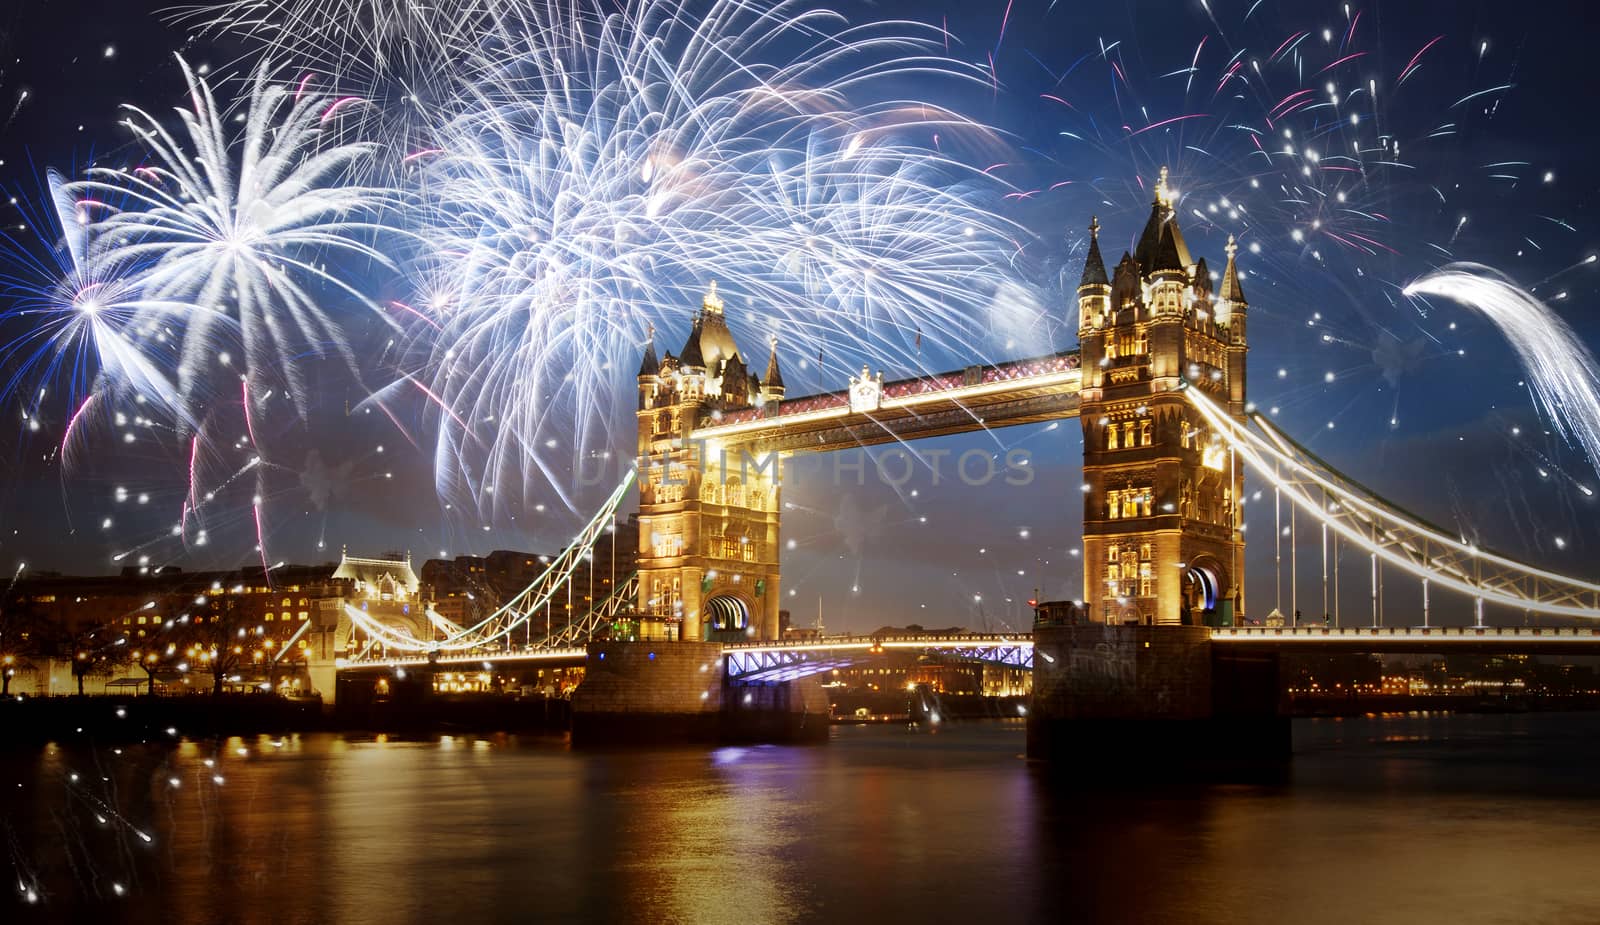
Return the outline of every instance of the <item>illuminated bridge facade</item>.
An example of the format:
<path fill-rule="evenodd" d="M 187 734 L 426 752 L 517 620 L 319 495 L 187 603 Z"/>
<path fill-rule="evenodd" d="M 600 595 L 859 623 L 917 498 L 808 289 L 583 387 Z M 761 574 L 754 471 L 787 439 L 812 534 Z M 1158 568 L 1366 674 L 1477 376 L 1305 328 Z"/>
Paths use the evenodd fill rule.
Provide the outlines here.
<path fill-rule="evenodd" d="M 1094 224 L 1077 299 L 1079 350 L 892 380 L 865 368 L 839 392 L 789 397 L 773 340 L 763 371 L 749 365 L 732 336 L 713 283 L 680 354 L 657 355 L 653 335 L 638 372 L 638 464 L 541 578 L 488 617 L 468 627 L 437 619 L 429 639 L 351 612 L 369 644 L 347 662 L 374 667 L 538 659 L 573 662 L 591 639 L 609 639 L 618 621 L 652 626 L 661 638 L 724 644 L 729 676 L 754 680 L 798 677 L 890 648 L 922 648 L 1023 667 L 1033 655 L 1024 636 L 921 639 L 838 638 L 802 643 L 779 642 L 782 458 L 1078 416 L 1084 436 L 1083 614 L 1099 627 L 1213 627 L 1213 634 L 1186 633 L 1224 650 L 1501 651 L 1590 651 L 1587 630 L 1492 629 L 1485 611 L 1585 621 L 1600 617 L 1600 584 L 1546 571 L 1481 548 L 1410 514 L 1341 474 L 1255 414 L 1245 395 L 1248 309 L 1231 240 L 1220 274 L 1189 253 L 1162 177 L 1139 243 L 1107 272 Z M 1242 532 L 1246 471 L 1271 489 L 1274 540 L 1299 526 L 1320 533 L 1323 608 L 1327 614 L 1328 564 L 1362 555 L 1371 578 L 1371 633 L 1367 629 L 1247 627 Z M 636 479 L 640 514 L 639 567 L 612 595 L 545 639 L 529 640 L 528 624 L 549 608 L 631 493 Z M 1441 595 L 1472 602 L 1472 632 L 1381 629 L 1384 575 L 1421 583 L 1423 625 Z M 1275 622 L 1255 608 L 1250 623 Z"/>

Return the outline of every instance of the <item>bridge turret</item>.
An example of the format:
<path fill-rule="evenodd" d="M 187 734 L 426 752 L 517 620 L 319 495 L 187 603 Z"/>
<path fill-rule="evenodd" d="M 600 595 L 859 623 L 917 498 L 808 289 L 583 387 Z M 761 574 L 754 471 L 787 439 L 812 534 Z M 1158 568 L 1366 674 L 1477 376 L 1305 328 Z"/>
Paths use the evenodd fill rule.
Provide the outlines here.
<path fill-rule="evenodd" d="M 637 379 L 640 393 L 638 408 L 642 410 L 652 407 L 660 388 L 660 362 L 655 351 L 654 340 L 654 324 L 649 326 L 646 344 Z"/>
<path fill-rule="evenodd" d="M 769 360 L 765 375 L 761 382 L 760 394 L 763 402 L 771 404 L 781 401 L 785 393 L 785 387 L 780 371 L 777 350 L 778 337 L 774 334 L 770 339 L 770 347 Z"/>
<path fill-rule="evenodd" d="M 1156 183 L 1150 216 L 1133 253 L 1120 261 L 1106 291 L 1109 304 L 1103 324 L 1080 329 L 1083 372 L 1080 416 L 1084 438 L 1084 593 L 1091 619 L 1104 622 L 1170 623 L 1231 620 L 1243 612 L 1238 578 L 1242 569 L 1242 541 L 1237 529 L 1235 502 L 1242 490 L 1242 474 L 1191 407 L 1182 390 L 1195 387 L 1216 395 L 1243 398 L 1243 332 L 1235 359 L 1229 329 L 1215 319 L 1208 267 L 1191 257 L 1176 218 L 1165 169 Z M 1237 294 L 1236 270 L 1231 283 L 1225 279 L 1221 295 Z M 1226 304 L 1230 323 L 1238 319 L 1238 305 Z"/>
<path fill-rule="evenodd" d="M 1110 284 L 1100 250 L 1098 240 L 1099 223 L 1096 217 L 1091 219 L 1089 228 L 1091 236 L 1082 276 L 1077 290 L 1080 310 L 1079 334 L 1080 340 L 1093 331 L 1106 325 L 1110 306 Z"/>
<path fill-rule="evenodd" d="M 1227 262 L 1217 300 L 1215 313 L 1220 336 L 1226 343 L 1227 378 L 1229 387 L 1228 402 L 1230 413 L 1241 420 L 1245 414 L 1247 366 L 1247 311 L 1248 305 L 1239 282 L 1235 256 L 1238 248 L 1234 238 L 1230 235 L 1226 246 Z"/>
<path fill-rule="evenodd" d="M 750 454 L 745 447 L 697 437 L 697 431 L 734 416 L 752 414 L 757 403 L 771 402 L 774 410 L 785 392 L 773 343 L 765 378 L 756 376 L 736 344 L 725 318 L 723 301 L 713 282 L 703 297 L 680 357 L 664 356 L 655 375 L 647 375 L 649 356 L 640 373 L 639 473 L 640 515 L 638 611 L 678 625 L 679 638 L 690 641 L 729 637 L 773 638 L 777 634 L 779 590 L 777 558 L 780 479 L 777 453 Z"/>

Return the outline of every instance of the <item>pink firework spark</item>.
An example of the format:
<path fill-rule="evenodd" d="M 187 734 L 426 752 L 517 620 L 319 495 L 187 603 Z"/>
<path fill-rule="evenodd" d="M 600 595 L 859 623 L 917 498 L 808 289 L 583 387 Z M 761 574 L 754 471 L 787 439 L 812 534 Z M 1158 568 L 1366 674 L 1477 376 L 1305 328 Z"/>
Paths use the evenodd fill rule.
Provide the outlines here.
<path fill-rule="evenodd" d="M 61 452 L 65 461 L 72 436 L 79 421 L 99 393 L 91 393 L 80 405 L 76 412 L 70 418 L 62 439 Z"/>

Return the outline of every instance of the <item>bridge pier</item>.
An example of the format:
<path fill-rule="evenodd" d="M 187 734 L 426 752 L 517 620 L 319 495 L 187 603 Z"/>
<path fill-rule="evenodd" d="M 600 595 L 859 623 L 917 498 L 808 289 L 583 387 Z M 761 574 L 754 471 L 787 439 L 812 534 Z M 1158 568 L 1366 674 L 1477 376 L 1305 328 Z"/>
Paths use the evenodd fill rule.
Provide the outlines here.
<path fill-rule="evenodd" d="M 574 745 L 623 745 L 734 741 L 777 742 L 824 739 L 828 729 L 828 702 L 817 678 L 744 685 L 725 676 L 721 643 L 672 642 L 596 642 L 589 645 L 584 678 L 572 697 L 572 740 Z"/>
<path fill-rule="evenodd" d="M 1035 629 L 1033 701 L 1027 719 L 1027 755 L 1074 776 L 1116 776 L 1164 779 L 1283 763 L 1289 758 L 1289 719 L 1281 714 L 1277 659 L 1274 653 L 1224 653 L 1213 648 L 1208 627 L 1112 625 L 1040 626 Z"/>
<path fill-rule="evenodd" d="M 337 662 L 332 658 L 322 658 L 308 661 L 306 667 L 311 689 L 321 694 L 323 705 L 330 706 L 336 702 L 339 676 Z"/>

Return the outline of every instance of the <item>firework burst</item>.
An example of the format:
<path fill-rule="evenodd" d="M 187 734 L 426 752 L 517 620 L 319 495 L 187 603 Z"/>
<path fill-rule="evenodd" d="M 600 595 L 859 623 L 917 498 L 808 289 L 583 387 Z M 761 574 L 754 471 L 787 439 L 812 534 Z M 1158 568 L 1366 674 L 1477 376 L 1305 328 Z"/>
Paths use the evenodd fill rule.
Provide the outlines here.
<path fill-rule="evenodd" d="M 300 70 L 301 89 L 315 88 L 344 100 L 341 126 L 354 136 L 382 143 L 382 155 L 372 162 L 390 182 L 399 178 L 404 168 L 436 147 L 435 128 L 447 119 L 471 81 L 516 27 L 515 4 L 500 0 L 444 0 L 422 3 L 387 0 L 231 0 L 175 8 L 170 18 L 202 39 L 229 36 L 243 39 L 258 57 Z"/>
<path fill-rule="evenodd" d="M 189 308 L 178 331 L 182 341 L 177 368 L 178 391 L 187 404 L 233 343 L 243 348 L 243 374 L 261 390 L 281 382 L 303 415 L 306 407 L 305 375 L 297 359 L 305 349 L 326 347 L 356 369 L 354 353 L 324 304 L 341 299 L 373 308 L 369 300 L 328 264 L 344 259 L 387 265 L 388 259 L 368 241 L 383 230 L 373 218 L 392 198 L 387 191 L 348 182 L 350 171 L 372 152 L 367 144 L 327 144 L 324 127 L 338 116 L 339 100 L 272 82 L 266 67 L 256 70 L 243 115 L 243 134 L 236 142 L 207 83 L 180 60 L 193 108 L 180 111 L 183 133 L 172 133 L 147 112 L 129 105 L 127 124 L 152 151 L 152 162 L 130 169 L 97 168 L 74 190 L 91 199 L 121 198 L 128 208 L 109 209 L 91 225 L 97 250 L 112 264 L 143 266 L 141 286 L 147 297 Z"/>
<path fill-rule="evenodd" d="M 23 399 L 22 417 L 29 430 L 37 430 L 45 414 L 44 401 L 52 386 L 64 386 L 68 406 L 62 413 L 68 423 L 62 446 L 68 446 L 76 426 L 99 394 L 108 402 L 131 396 L 170 416 L 182 416 L 176 390 L 165 371 L 174 351 L 164 325 L 186 313 L 187 305 L 145 296 L 138 269 L 132 262 L 98 255 L 92 250 L 87 229 L 102 203 L 75 198 L 61 174 L 49 169 L 43 183 L 43 206 L 28 226 L 48 239 L 31 247 L 16 238 L 0 236 L 0 289 L 9 304 L 2 320 L 20 326 L 21 335 L 0 345 L 0 367 L 13 369 L 4 382 L 3 393 Z"/>
<path fill-rule="evenodd" d="M 430 304 L 444 305 L 421 328 L 427 359 L 400 387 L 426 394 L 437 414 L 436 475 L 442 496 L 469 494 L 487 514 L 546 485 L 570 485 L 574 467 L 600 449 L 631 377 L 647 323 L 676 331 L 712 279 L 742 307 L 734 315 L 812 349 L 830 334 L 886 361 L 918 366 L 918 344 L 982 346 L 994 329 L 1037 307 L 1026 297 L 995 306 L 1011 275 L 1022 232 L 992 211 L 1006 188 L 948 151 L 986 151 L 997 143 L 992 132 L 939 107 L 870 94 L 896 78 L 978 80 L 938 55 L 942 36 L 900 23 L 850 29 L 838 15 L 793 4 L 768 8 L 718 1 L 693 22 L 674 4 L 650 2 L 611 16 L 585 5 L 524 11 L 518 51 L 473 90 L 472 105 L 438 129 L 441 149 L 420 172 L 429 258 L 420 265 Z"/>

